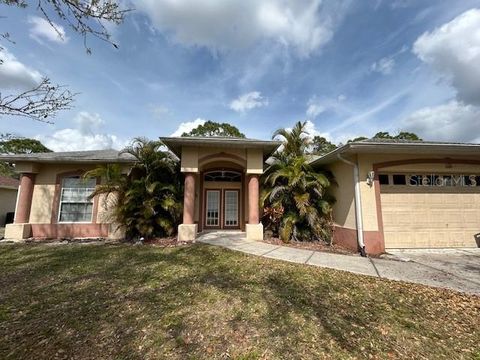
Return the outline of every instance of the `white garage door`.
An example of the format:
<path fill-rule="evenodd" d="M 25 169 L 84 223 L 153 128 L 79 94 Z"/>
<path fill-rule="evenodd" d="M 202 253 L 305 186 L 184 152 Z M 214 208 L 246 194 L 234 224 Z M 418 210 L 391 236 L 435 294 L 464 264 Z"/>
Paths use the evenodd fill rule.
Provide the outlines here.
<path fill-rule="evenodd" d="M 449 176 L 430 176 L 430 182 L 422 179 L 426 175 L 417 175 L 392 174 L 384 175 L 381 187 L 381 200 L 384 226 L 385 246 L 389 248 L 431 248 L 454 247 L 477 247 L 476 238 L 480 232 L 480 186 L 477 186 L 475 179 L 464 176 L 463 181 L 458 181 L 454 176 L 454 184 L 445 182 L 445 179 L 451 181 Z M 440 186 L 443 180 L 446 184 Z M 405 181 L 401 180 L 404 175 Z M 420 182 L 414 181 L 420 179 Z"/>

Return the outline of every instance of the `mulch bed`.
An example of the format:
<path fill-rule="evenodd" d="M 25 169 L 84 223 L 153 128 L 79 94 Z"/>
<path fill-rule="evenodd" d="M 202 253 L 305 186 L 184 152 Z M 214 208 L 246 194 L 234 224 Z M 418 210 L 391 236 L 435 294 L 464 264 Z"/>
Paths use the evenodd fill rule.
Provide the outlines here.
<path fill-rule="evenodd" d="M 322 241 L 300 242 L 302 241 L 291 241 L 288 243 L 283 242 L 281 239 L 274 237 L 268 239 L 264 239 L 263 242 L 275 245 L 292 247 L 316 251 L 328 252 L 331 253 L 344 254 L 349 255 L 356 254 L 358 253 L 334 244 L 330 245 Z"/>

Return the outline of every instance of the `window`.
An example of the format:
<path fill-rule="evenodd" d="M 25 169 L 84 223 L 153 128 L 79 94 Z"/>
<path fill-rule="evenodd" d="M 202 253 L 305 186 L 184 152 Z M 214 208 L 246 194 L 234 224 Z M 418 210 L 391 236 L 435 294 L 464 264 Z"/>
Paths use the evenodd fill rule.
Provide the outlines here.
<path fill-rule="evenodd" d="M 393 177 L 393 184 L 396 185 L 406 185 L 406 176 L 404 175 L 394 174 Z"/>
<path fill-rule="evenodd" d="M 229 171 L 224 170 L 220 171 L 213 171 L 206 173 L 204 177 L 205 181 L 213 181 L 232 182 L 240 182 L 241 180 L 241 173 L 233 171 Z"/>
<path fill-rule="evenodd" d="M 389 185 L 389 176 L 386 174 L 379 174 L 379 181 L 380 185 Z"/>
<path fill-rule="evenodd" d="M 80 176 L 64 178 L 62 182 L 62 189 L 61 189 L 59 222 L 92 222 L 93 204 L 93 199 L 89 199 L 89 195 L 94 191 L 96 183 L 96 179 L 83 179 Z"/>

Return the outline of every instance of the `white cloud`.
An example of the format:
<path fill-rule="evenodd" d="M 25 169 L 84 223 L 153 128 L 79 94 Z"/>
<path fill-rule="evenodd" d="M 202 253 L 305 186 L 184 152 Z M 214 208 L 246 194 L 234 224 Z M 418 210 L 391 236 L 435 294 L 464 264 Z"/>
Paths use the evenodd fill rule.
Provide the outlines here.
<path fill-rule="evenodd" d="M 395 60 L 391 57 L 384 57 L 377 61 L 372 64 L 371 69 L 372 71 L 382 73 L 383 75 L 387 75 L 391 73 L 395 65 Z"/>
<path fill-rule="evenodd" d="M 471 9 L 458 16 L 451 21 L 430 32 L 426 32 L 417 39 L 413 46 L 413 52 L 424 62 L 431 65 L 445 77 L 457 91 L 457 99 L 469 104 L 480 105 L 480 9 Z"/>
<path fill-rule="evenodd" d="M 311 103 L 309 102 L 306 112 L 307 117 L 311 118 L 315 118 L 316 117 L 320 114 L 326 110 L 324 106 L 320 104 L 316 103 Z"/>
<path fill-rule="evenodd" d="M 319 0 L 298 1 L 294 0 L 239 0 L 225 1 L 199 0 L 195 1 L 185 0 L 138 0 L 135 4 L 136 8 L 149 16 L 154 26 L 161 31 L 167 33 L 172 40 L 181 44 L 207 47 L 214 51 L 244 48 L 264 39 L 275 41 L 289 47 L 294 47 L 300 56 L 307 56 L 327 43 L 332 37 L 336 27 L 346 11 L 350 1 L 323 2 Z"/>
<path fill-rule="evenodd" d="M 346 96 L 342 94 L 337 97 L 332 99 L 326 98 L 323 99 L 316 96 L 312 96 L 307 103 L 306 115 L 308 119 L 315 119 L 319 115 L 324 112 L 328 110 L 333 110 L 338 111 L 343 107 L 342 102 L 346 101 Z"/>
<path fill-rule="evenodd" d="M 121 140 L 115 135 L 97 133 L 104 122 L 99 115 L 86 112 L 81 112 L 74 118 L 75 128 L 68 128 L 55 131 L 49 135 L 39 135 L 35 138 L 40 140 L 44 145 L 54 151 L 68 151 L 91 150 L 98 150 L 114 148 L 115 149 L 121 149 L 127 145 L 127 142 Z"/>
<path fill-rule="evenodd" d="M 170 136 L 174 137 L 178 137 L 182 135 L 183 133 L 187 133 L 199 126 L 205 124 L 206 120 L 204 119 L 198 118 L 192 121 L 186 122 L 181 123 L 177 129 Z"/>
<path fill-rule="evenodd" d="M 268 100 L 262 96 L 260 92 L 256 91 L 251 92 L 247 93 L 240 96 L 236 99 L 231 102 L 229 106 L 232 110 L 239 112 L 244 112 L 258 107 L 262 107 L 268 105 Z"/>
<path fill-rule="evenodd" d="M 164 116 L 170 113 L 170 111 L 167 107 L 160 105 L 153 105 L 149 107 L 152 113 L 156 118 L 160 119 L 164 118 Z"/>
<path fill-rule="evenodd" d="M 480 142 L 480 108 L 472 105 L 466 105 L 452 99 L 449 103 L 433 107 L 426 107 L 416 111 L 402 121 L 402 125 L 405 130 L 411 131 L 416 133 L 426 140 L 451 141 Z"/>
<path fill-rule="evenodd" d="M 37 71 L 29 67 L 17 60 L 15 56 L 9 52 L 5 47 L 0 52 L 0 59 L 2 63 L 0 65 L 0 89 L 27 89 L 38 85 L 42 78 L 42 75 Z"/>
<path fill-rule="evenodd" d="M 68 38 L 63 27 L 53 22 L 50 24 L 46 19 L 36 16 L 32 16 L 28 18 L 28 22 L 31 26 L 29 33 L 30 37 L 38 42 L 42 43 L 42 39 L 61 44 L 68 42 Z"/>

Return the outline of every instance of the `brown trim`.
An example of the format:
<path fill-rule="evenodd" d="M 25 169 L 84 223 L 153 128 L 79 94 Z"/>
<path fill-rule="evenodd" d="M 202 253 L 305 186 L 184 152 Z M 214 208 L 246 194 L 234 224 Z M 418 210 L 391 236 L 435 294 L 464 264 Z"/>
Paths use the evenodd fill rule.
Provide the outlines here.
<path fill-rule="evenodd" d="M 204 224 L 203 217 L 203 204 L 204 198 L 203 194 L 204 186 L 203 174 L 201 171 L 199 174 L 200 179 L 199 180 L 199 218 L 197 223 L 198 225 L 198 230 L 199 232 L 203 231 L 204 226 L 202 225 Z"/>
<path fill-rule="evenodd" d="M 109 224 L 96 224 L 74 223 L 68 224 L 31 224 L 32 237 L 36 239 L 44 239 L 67 238 L 104 238 L 108 237 L 109 229 Z"/>
<path fill-rule="evenodd" d="M 357 230 L 355 229 L 347 228 L 336 225 L 334 225 L 333 240 L 334 244 L 339 245 L 344 248 L 354 251 L 358 251 Z M 382 241 L 383 237 L 383 233 L 379 231 L 364 231 L 364 238 L 366 250 L 367 254 L 376 255 L 381 254 L 385 252 L 384 242 Z"/>
<path fill-rule="evenodd" d="M 241 200 L 241 207 L 242 209 L 240 215 L 241 215 L 240 220 L 240 229 L 245 232 L 245 216 L 246 202 L 245 200 L 248 195 L 246 188 L 245 174 L 243 171 L 241 181 L 242 181 L 241 188 L 241 194 L 240 192 Z"/>
<path fill-rule="evenodd" d="M 218 191 L 220 196 L 219 197 L 219 225 L 217 226 L 210 226 L 206 224 L 206 216 L 207 212 L 205 208 L 205 215 L 203 219 L 202 218 L 203 228 L 206 229 L 222 229 L 223 219 L 223 210 L 222 201 L 223 193 L 222 189 L 218 188 L 210 188 L 208 189 L 204 189 L 204 197 L 205 207 L 206 207 L 207 202 L 206 201 L 207 197 L 206 195 L 207 191 Z"/>
<path fill-rule="evenodd" d="M 198 159 L 198 164 L 204 163 L 206 161 L 214 159 L 218 159 L 218 162 L 222 160 L 217 158 L 226 158 L 234 160 L 241 162 L 244 166 L 242 167 L 246 167 L 246 159 L 243 158 L 237 155 L 232 154 L 224 152 L 219 152 L 221 153 L 217 153 L 204 156 Z"/>
<path fill-rule="evenodd" d="M 77 170 L 59 173 L 56 175 L 55 190 L 53 199 L 51 220 L 51 224 L 57 224 L 58 222 L 59 210 L 60 204 L 61 188 L 63 179 L 67 177 L 79 176 L 83 176 L 86 171 L 82 169 Z M 91 224 L 97 224 L 98 206 L 99 196 L 95 196 L 93 200 L 92 219 Z M 97 176 L 96 181 L 96 185 L 101 185 L 101 178 Z"/>
<path fill-rule="evenodd" d="M 459 159 L 445 158 L 441 159 L 435 158 L 424 158 L 422 159 L 411 159 L 399 160 L 376 163 L 372 163 L 372 169 L 375 174 L 374 181 L 377 218 L 377 224 L 379 232 L 379 240 L 385 250 L 385 242 L 383 218 L 381 199 L 381 187 L 379 181 L 379 177 L 378 170 L 383 168 L 402 165 L 417 164 L 457 164 L 480 165 L 480 160 L 470 159 Z"/>
<path fill-rule="evenodd" d="M 223 218 L 222 225 L 222 229 L 240 229 L 241 227 L 241 201 L 240 197 L 241 193 L 241 189 L 236 188 L 223 188 L 222 200 L 222 212 Z M 228 191 L 233 191 L 237 192 L 237 205 L 238 225 L 234 226 L 230 226 L 225 224 L 225 198 L 226 200 L 225 192 Z"/>
<path fill-rule="evenodd" d="M 414 164 L 463 164 L 480 165 L 480 160 L 470 159 L 453 159 L 448 157 L 443 159 L 433 158 L 413 159 L 399 160 L 376 163 L 373 164 L 373 170 L 375 171 L 382 168 L 401 165 Z"/>

